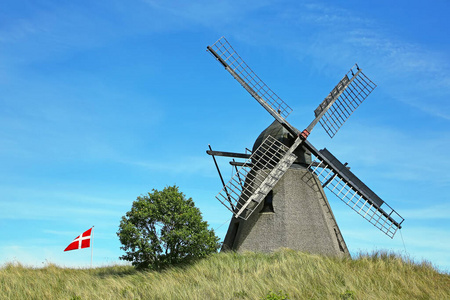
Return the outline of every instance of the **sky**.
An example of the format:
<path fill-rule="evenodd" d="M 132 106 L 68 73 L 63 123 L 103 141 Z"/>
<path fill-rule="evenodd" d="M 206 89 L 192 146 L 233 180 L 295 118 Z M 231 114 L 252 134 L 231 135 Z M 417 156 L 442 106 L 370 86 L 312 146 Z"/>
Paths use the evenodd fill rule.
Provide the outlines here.
<path fill-rule="evenodd" d="M 331 193 L 325 191 L 351 255 L 381 250 L 392 251 L 418 262 L 426 260 L 443 272 L 450 272 L 450 205 L 448 191 L 450 184 L 450 101 L 450 3 L 446 1 L 342 1 L 158 1 L 146 0 L 114 1 L 21 1 L 3 0 L 0 11 L 0 265 L 13 261 L 36 268 L 51 263 L 67 267 L 86 267 L 90 265 L 91 249 L 63 252 L 74 238 L 94 225 L 93 264 L 99 266 L 126 263 L 118 259 L 124 253 L 116 234 L 121 219 L 138 196 L 173 185 L 193 200 L 212 230 L 223 240 L 232 214 L 214 198 L 222 186 L 211 157 L 205 154 L 209 143 L 214 150 L 242 152 L 251 147 L 259 134 L 274 120 L 205 50 L 224 35 L 255 73 L 294 110 L 287 120 L 301 131 L 313 120 L 314 110 L 356 62 L 377 87 L 331 140 L 318 125 L 308 139 L 318 149 L 326 148 L 340 160 L 348 163 L 354 173 L 405 219 L 402 229 L 392 240 L 358 215 Z M 233 174 L 227 158 L 219 158 L 219 164 L 225 179 Z"/>

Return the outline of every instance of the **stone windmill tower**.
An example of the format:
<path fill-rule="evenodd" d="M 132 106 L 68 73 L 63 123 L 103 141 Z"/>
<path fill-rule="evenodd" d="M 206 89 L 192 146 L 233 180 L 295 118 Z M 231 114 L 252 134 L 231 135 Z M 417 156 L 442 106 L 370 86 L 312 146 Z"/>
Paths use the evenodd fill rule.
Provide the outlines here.
<path fill-rule="evenodd" d="M 223 37 L 207 49 L 214 57 L 275 119 L 273 123 L 259 135 L 254 144 L 251 155 L 247 154 L 207 150 L 213 158 L 223 184 L 223 190 L 215 197 L 230 210 L 233 214 L 224 242 L 222 250 L 251 251 L 269 252 L 284 247 L 304 251 L 329 255 L 348 255 L 348 250 L 323 189 L 326 187 L 351 208 L 391 238 L 401 226 L 404 219 L 361 181 L 326 149 L 318 150 L 306 139 L 316 124 L 320 124 L 332 138 L 352 113 L 365 99 L 376 86 L 356 65 L 346 74 L 315 111 L 315 118 L 304 131 L 300 131 L 287 122 L 285 118 L 289 115 L 292 109 L 273 92 L 247 65 Z M 223 181 L 215 156 L 224 156 L 247 159 L 245 162 L 229 162 L 238 170 L 227 184 Z"/>

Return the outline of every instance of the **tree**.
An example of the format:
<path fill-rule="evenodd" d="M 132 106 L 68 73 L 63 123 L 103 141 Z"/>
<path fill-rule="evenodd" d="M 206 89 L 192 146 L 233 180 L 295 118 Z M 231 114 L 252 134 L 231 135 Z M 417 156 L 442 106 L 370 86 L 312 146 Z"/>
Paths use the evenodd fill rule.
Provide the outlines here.
<path fill-rule="evenodd" d="M 208 223 L 202 220 L 201 212 L 195 206 L 192 198 L 186 199 L 185 195 L 179 191 L 177 186 L 169 186 L 160 191 L 153 189 L 151 194 L 139 196 L 133 203 L 131 210 L 122 217 L 117 234 L 122 245 L 121 249 L 127 253 L 119 258 L 131 262 L 133 266 L 140 268 L 159 268 L 191 261 L 208 255 L 217 252 L 220 246 L 219 239 L 212 230 L 208 230 Z"/>

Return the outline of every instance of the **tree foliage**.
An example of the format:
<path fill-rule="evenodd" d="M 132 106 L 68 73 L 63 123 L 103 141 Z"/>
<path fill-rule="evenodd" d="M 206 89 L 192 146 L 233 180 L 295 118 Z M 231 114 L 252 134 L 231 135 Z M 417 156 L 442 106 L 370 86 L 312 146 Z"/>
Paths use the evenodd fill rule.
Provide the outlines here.
<path fill-rule="evenodd" d="M 215 235 L 213 230 L 209 230 L 207 222 L 202 220 L 201 212 L 195 206 L 192 198 L 186 199 L 185 195 L 179 191 L 177 186 L 169 186 L 160 191 L 153 189 L 151 193 L 140 196 L 133 202 L 131 210 L 122 217 L 117 234 L 122 245 L 121 249 L 127 253 L 119 258 L 131 262 L 133 266 L 140 268 L 159 268 L 171 265 L 188 262 L 194 259 L 201 258 L 217 251 L 220 247 L 219 238 Z"/>

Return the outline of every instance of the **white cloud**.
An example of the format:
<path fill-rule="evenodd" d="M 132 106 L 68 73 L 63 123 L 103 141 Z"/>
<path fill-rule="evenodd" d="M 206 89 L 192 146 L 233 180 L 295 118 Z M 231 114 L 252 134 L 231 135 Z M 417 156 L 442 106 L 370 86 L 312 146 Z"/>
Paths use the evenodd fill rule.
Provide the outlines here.
<path fill-rule="evenodd" d="M 387 90 L 390 96 L 401 102 L 414 107 L 426 113 L 439 118 L 450 119 L 450 105 L 447 100 L 450 93 L 450 59 L 448 53 L 436 48 L 425 46 L 414 41 L 405 39 L 390 32 L 376 21 L 360 17 L 353 11 L 340 8 L 329 4 L 310 4 L 306 3 L 291 7 L 288 13 L 279 8 L 273 8 L 275 12 L 280 12 L 283 22 L 283 34 L 276 30 L 269 30 L 264 23 L 253 19 L 247 26 L 256 31 L 251 34 L 249 29 L 236 33 L 240 38 L 240 43 L 250 43 L 256 45 L 271 45 L 275 48 L 283 49 L 290 55 L 298 58 L 304 63 L 306 57 L 312 57 L 311 63 L 323 76 L 328 77 L 336 72 L 343 72 L 355 62 L 359 62 L 363 68 L 370 70 L 370 77 L 376 78 L 377 84 Z M 314 28 L 314 34 L 302 35 L 302 28 Z M 286 29 L 285 24 L 291 25 Z M 270 20 L 265 22 L 271 24 Z"/>
<path fill-rule="evenodd" d="M 432 186 L 445 186 L 450 184 L 450 174 L 446 171 L 450 166 L 450 161 L 445 149 L 450 148 L 450 133 L 444 132 L 437 132 L 418 138 L 417 133 L 411 130 L 410 132 L 385 125 L 378 125 L 370 120 L 364 123 L 360 121 L 347 125 L 331 143 L 324 140 L 318 140 L 322 144 L 329 145 L 330 150 L 341 160 L 348 161 L 351 168 L 357 167 L 356 171 L 362 168 L 382 178 L 388 179 L 394 182 L 426 182 Z"/>
<path fill-rule="evenodd" d="M 436 221 L 440 219 L 443 220 L 450 220 L 450 203 L 442 202 L 443 203 L 433 204 L 429 206 L 416 207 L 412 208 L 402 208 L 402 215 L 410 220 L 431 220 Z"/>
<path fill-rule="evenodd" d="M 157 160 L 124 160 L 120 162 L 131 165 L 136 166 L 160 173 L 181 174 L 190 175 L 215 176 L 214 170 L 214 166 L 212 162 L 212 159 L 206 155 L 200 156 L 183 156 L 182 158 L 176 157 L 171 159 Z"/>
<path fill-rule="evenodd" d="M 28 198 L 21 201 L 16 201 L 12 202 L 7 199 L 1 202 L 2 209 L 0 213 L 0 217 L 3 219 L 16 220 L 24 219 L 29 220 L 44 220 L 46 221 L 68 219 L 72 221 L 79 219 L 93 219 L 101 217 L 119 217 L 123 213 L 121 209 L 114 210 L 110 208 L 100 207 L 95 207 L 86 204 L 84 207 L 79 204 L 72 204 L 48 201 L 45 204 L 41 202 L 37 203 L 32 201 L 33 200 Z"/>

